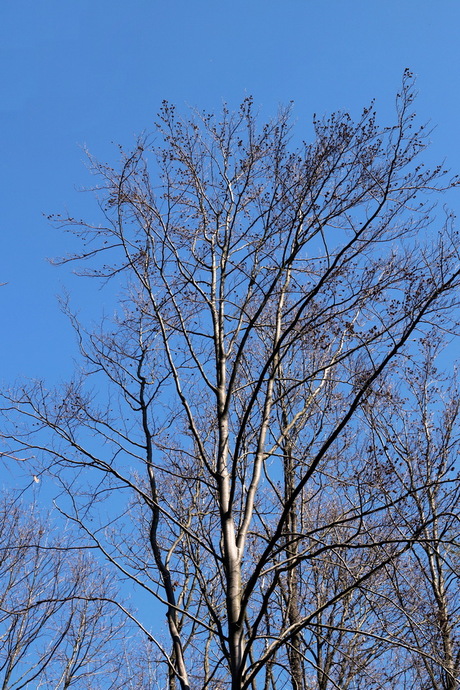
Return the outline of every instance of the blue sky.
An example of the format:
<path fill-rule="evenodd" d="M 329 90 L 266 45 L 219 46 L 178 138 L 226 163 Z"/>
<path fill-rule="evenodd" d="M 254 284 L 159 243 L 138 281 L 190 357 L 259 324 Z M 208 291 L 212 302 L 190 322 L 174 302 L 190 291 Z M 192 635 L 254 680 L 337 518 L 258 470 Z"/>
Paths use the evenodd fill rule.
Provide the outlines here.
<path fill-rule="evenodd" d="M 68 210 L 79 216 L 92 215 L 91 199 L 77 190 L 90 183 L 81 146 L 87 146 L 98 158 L 113 161 L 117 158 L 113 142 L 129 145 L 140 132 L 150 129 L 163 98 L 172 101 L 183 111 L 188 105 L 216 109 L 226 100 L 232 107 L 250 93 L 265 116 L 275 113 L 278 104 L 293 100 L 299 136 L 309 136 L 312 112 L 321 114 L 344 108 L 355 114 L 375 96 L 381 119 L 390 119 L 404 67 L 410 67 L 417 76 L 419 95 L 417 107 L 421 120 L 430 120 L 436 127 L 431 135 L 433 160 L 447 158 L 448 167 L 460 171 L 460 146 L 458 132 L 460 45 L 460 3 L 456 0 L 239 0 L 228 2 L 217 0 L 3 0 L 0 7 L 0 63 L 1 67 L 0 152 L 2 162 L 0 282 L 0 315 L 2 326 L 0 342 L 1 380 L 8 382 L 22 375 L 56 380 L 71 373 L 74 348 L 72 331 L 58 309 L 56 296 L 67 288 L 84 315 L 91 315 L 92 293 L 96 286 L 74 278 L 69 268 L 52 268 L 44 259 L 66 253 L 70 246 L 70 237 L 50 227 L 42 214 Z M 456 196 L 448 201 L 459 207 Z"/>

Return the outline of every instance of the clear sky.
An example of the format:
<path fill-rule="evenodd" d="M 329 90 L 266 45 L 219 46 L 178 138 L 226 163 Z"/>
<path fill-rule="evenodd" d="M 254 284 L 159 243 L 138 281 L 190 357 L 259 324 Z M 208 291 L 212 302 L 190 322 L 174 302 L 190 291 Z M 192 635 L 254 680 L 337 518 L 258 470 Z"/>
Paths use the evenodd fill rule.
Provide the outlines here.
<path fill-rule="evenodd" d="M 71 373 L 74 348 L 72 332 L 58 309 L 56 297 L 66 287 L 84 312 L 90 311 L 92 286 L 72 277 L 68 268 L 53 268 L 45 262 L 46 257 L 61 255 L 69 248 L 69 237 L 50 227 L 42 214 L 67 210 L 80 217 L 92 212 L 89 199 L 77 189 L 90 183 L 81 147 L 85 146 L 100 159 L 116 160 L 113 142 L 129 145 L 138 133 L 150 128 L 163 99 L 169 99 L 182 111 L 189 105 L 215 110 L 225 100 L 232 106 L 251 93 L 264 115 L 274 114 L 278 104 L 293 100 L 300 135 L 310 133 L 311 115 L 345 108 L 355 114 L 375 96 L 381 118 L 390 118 L 404 67 L 410 67 L 417 76 L 419 95 L 417 109 L 421 118 L 434 124 L 432 154 L 435 160 L 446 158 L 450 169 L 460 171 L 460 145 L 458 133 L 460 46 L 460 0 L 220 0 L 2 0 L 0 7 L 1 103 L 0 118 L 1 186 L 1 230 L 0 281 L 8 284 L 0 288 L 0 379 L 8 382 L 21 375 L 57 379 Z"/>

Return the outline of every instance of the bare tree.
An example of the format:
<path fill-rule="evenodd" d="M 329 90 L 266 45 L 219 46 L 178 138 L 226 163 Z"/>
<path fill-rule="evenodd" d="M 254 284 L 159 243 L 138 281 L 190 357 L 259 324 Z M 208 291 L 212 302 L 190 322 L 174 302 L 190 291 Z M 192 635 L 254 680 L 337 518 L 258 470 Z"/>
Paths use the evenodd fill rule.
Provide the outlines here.
<path fill-rule="evenodd" d="M 379 482 L 382 492 L 394 491 L 397 483 L 406 491 L 424 527 L 420 535 L 402 561 L 389 564 L 387 573 L 391 588 L 389 595 L 395 604 L 401 633 L 413 650 L 422 649 L 424 655 L 410 654 L 414 685 L 424 690 L 455 690 L 460 685 L 460 591 L 459 587 L 460 567 L 459 555 L 460 537 L 459 507 L 460 503 L 457 458 L 460 439 L 459 428 L 460 400 L 456 376 L 447 378 L 436 367 L 436 359 L 442 343 L 434 332 L 422 341 L 422 355 L 417 363 L 413 361 L 406 367 L 405 384 L 386 394 L 392 399 L 391 414 L 387 403 L 383 406 L 375 405 L 366 412 L 373 436 L 374 467 L 381 467 Z M 410 517 L 406 507 L 403 519 Z"/>
<path fill-rule="evenodd" d="M 411 110 L 413 98 L 410 73 L 405 75 L 393 127 L 379 127 L 372 106 L 355 122 L 345 113 L 314 121 L 315 141 L 294 148 L 287 111 L 260 128 L 250 99 L 235 114 L 195 115 L 185 122 L 165 103 L 153 144 L 143 139 L 131 153 L 123 153 L 120 170 L 93 161 L 103 223 L 58 219 L 83 239 L 83 251 L 62 261 L 86 260 L 85 272 L 119 287 L 119 313 L 95 332 L 87 332 L 72 316 L 86 368 L 61 390 L 49 392 L 41 382 L 10 395 L 5 414 L 20 409 L 24 428 L 9 432 L 12 456 L 26 447 L 42 452 L 43 462 L 64 489 L 59 508 L 126 578 L 165 606 L 169 643 L 156 635 L 169 689 L 212 688 L 348 688 L 385 653 L 391 653 L 391 640 L 376 633 L 377 612 L 368 607 L 360 617 L 361 595 L 419 542 L 432 542 L 433 516 L 418 509 L 416 498 L 426 483 L 395 483 L 392 491 L 382 494 L 381 483 L 369 481 L 374 460 L 365 450 L 363 413 L 384 383 L 400 377 L 406 359 L 415 357 L 413 343 L 431 328 L 451 329 L 460 276 L 458 241 L 450 215 L 440 226 L 433 211 L 436 194 L 457 184 L 439 167 L 428 171 L 418 159 L 425 146 L 424 127 L 416 128 Z M 139 614 L 139 624 L 155 638 L 155 622 Z M 362 655 L 364 668 L 345 664 L 346 655 Z M 390 687 L 391 678 L 381 675 L 374 687 Z"/>
<path fill-rule="evenodd" d="M 108 578 L 91 558 L 72 545 L 71 534 L 59 539 L 53 535 L 50 522 L 41 517 L 35 506 L 26 506 L 10 494 L 2 499 L 0 519 L 2 524 L 0 544 L 0 682 L 3 690 L 44 687 L 55 690 L 69 688 L 122 688 L 127 677 L 120 655 L 125 630 L 124 619 L 113 601 L 114 589 Z"/>

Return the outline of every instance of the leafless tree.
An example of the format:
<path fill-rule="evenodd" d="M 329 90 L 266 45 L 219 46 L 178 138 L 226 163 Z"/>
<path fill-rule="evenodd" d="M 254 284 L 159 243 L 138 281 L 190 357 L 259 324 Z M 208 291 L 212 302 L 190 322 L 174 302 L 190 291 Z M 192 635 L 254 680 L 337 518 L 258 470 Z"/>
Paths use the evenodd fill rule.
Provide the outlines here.
<path fill-rule="evenodd" d="M 388 393 L 392 398 L 391 415 L 388 404 L 371 407 L 366 412 L 373 438 L 374 467 L 381 467 L 379 483 L 383 493 L 394 491 L 397 483 L 406 491 L 421 523 L 425 524 L 420 536 L 401 561 L 387 565 L 387 573 L 391 588 L 389 595 L 394 603 L 401 627 L 400 631 L 413 650 L 423 649 L 424 655 L 410 654 L 413 683 L 424 690 L 455 690 L 460 685 L 460 559 L 460 522 L 459 513 L 460 501 L 457 458 L 460 439 L 459 417 L 460 403 L 457 376 L 446 377 L 435 365 L 441 342 L 434 332 L 422 341 L 422 357 L 407 364 L 403 385 Z M 406 506 L 405 521 L 411 515 Z"/>
<path fill-rule="evenodd" d="M 0 682 L 3 690 L 19 690 L 23 688 L 45 688 L 55 690 L 69 688 L 124 688 L 128 675 L 120 657 L 124 636 L 127 632 L 123 618 L 113 600 L 114 590 L 107 577 L 92 559 L 72 544 L 71 535 L 58 537 L 53 534 L 50 522 L 41 517 L 36 506 L 26 505 L 8 493 L 2 500 L 0 517 L 2 528 L 0 539 Z"/>
<path fill-rule="evenodd" d="M 51 393 L 41 382 L 10 394 L 4 414 L 20 410 L 23 428 L 5 433 L 12 456 L 32 447 L 63 489 L 58 507 L 119 572 L 165 606 L 169 642 L 155 632 L 155 622 L 141 612 L 138 622 L 156 642 L 165 664 L 165 684 L 171 689 L 356 688 L 356 678 L 371 678 L 372 664 L 399 649 L 394 638 L 376 632 L 388 608 L 371 609 L 363 594 L 419 543 L 430 549 L 434 516 L 417 508 L 427 481 L 399 482 L 383 494 L 364 416 L 372 400 L 402 374 L 407 359 L 415 358 L 414 343 L 432 329 L 451 329 L 460 278 L 458 239 L 450 215 L 442 223 L 433 211 L 437 193 L 456 185 L 440 166 L 428 171 L 419 160 L 426 143 L 423 127 L 415 127 L 411 75 L 406 73 L 398 99 L 395 125 L 381 128 L 371 106 L 355 122 L 345 113 L 314 121 L 315 141 L 295 147 L 286 110 L 262 127 L 249 99 L 233 114 L 224 109 L 220 117 L 198 113 L 185 122 L 165 103 L 153 143 L 145 139 L 123 156 L 120 170 L 93 161 L 103 222 L 88 223 L 70 218 L 57 219 L 83 239 L 83 251 L 62 261 L 87 261 L 84 272 L 114 284 L 120 293 L 117 316 L 88 333 L 72 316 L 86 368 L 66 386 Z M 397 681 L 382 674 L 373 686 L 390 688 Z M 413 653 L 424 651 L 415 637 L 409 644 Z"/>

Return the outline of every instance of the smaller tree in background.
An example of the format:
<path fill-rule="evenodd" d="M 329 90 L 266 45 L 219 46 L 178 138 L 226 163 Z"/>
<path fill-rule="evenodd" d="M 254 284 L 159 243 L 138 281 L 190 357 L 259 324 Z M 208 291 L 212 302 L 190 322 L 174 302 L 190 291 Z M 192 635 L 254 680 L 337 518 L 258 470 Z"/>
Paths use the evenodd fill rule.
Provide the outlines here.
<path fill-rule="evenodd" d="M 116 591 L 109 575 L 100 568 L 88 552 L 72 545 L 72 534 L 67 531 L 58 538 L 50 522 L 42 516 L 36 506 L 27 506 L 10 494 L 3 496 L 0 511 L 1 532 L 0 537 L 0 686 L 5 690 L 19 690 L 23 688 L 45 688 L 55 690 L 68 688 L 112 690 L 143 685 L 132 685 L 128 669 L 122 657 L 129 631 L 124 617 L 115 603 Z"/>
<path fill-rule="evenodd" d="M 365 413 L 373 436 L 372 447 L 375 468 L 379 468 L 379 483 L 383 494 L 389 496 L 398 486 L 407 493 L 408 499 L 401 514 L 405 521 L 418 519 L 425 524 L 421 534 L 401 560 L 387 565 L 386 576 L 389 585 L 388 598 L 395 606 L 394 610 L 399 629 L 398 636 L 407 646 L 413 685 L 424 690 L 454 690 L 459 687 L 460 667 L 460 485 L 458 479 L 458 469 L 460 399 L 457 374 L 447 377 L 435 366 L 441 343 L 433 331 L 422 342 L 422 356 L 408 364 L 404 371 L 404 384 L 396 391 L 385 391 L 391 403 L 369 405 Z M 406 504 L 411 503 L 410 513 Z"/>

